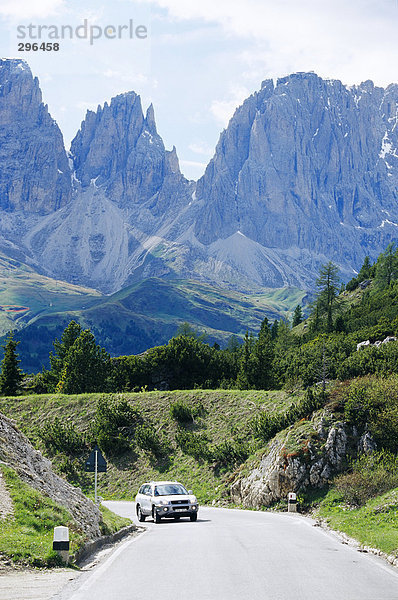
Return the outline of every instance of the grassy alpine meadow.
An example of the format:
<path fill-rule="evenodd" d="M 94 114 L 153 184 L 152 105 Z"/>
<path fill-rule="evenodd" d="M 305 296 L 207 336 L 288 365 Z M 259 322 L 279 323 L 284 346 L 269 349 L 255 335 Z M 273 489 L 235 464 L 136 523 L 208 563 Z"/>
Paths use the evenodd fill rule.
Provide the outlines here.
<path fill-rule="evenodd" d="M 114 429 L 110 435 L 113 436 L 108 450 L 106 439 L 100 446 L 108 460 L 108 472 L 99 474 L 99 494 L 106 499 L 132 499 L 143 481 L 155 479 L 178 479 L 194 492 L 201 503 L 208 503 L 221 498 L 224 482 L 234 468 L 234 456 L 243 450 L 248 455 L 253 451 L 250 428 L 252 419 L 261 412 L 284 412 L 301 397 L 302 392 L 218 390 L 189 390 L 165 392 L 158 391 L 137 393 L 64 395 L 58 394 L 35 395 L 0 399 L 0 412 L 15 420 L 18 426 L 39 449 L 52 460 L 54 469 L 90 495 L 93 491 L 94 475 L 83 471 L 84 464 L 94 440 L 92 430 L 98 418 L 98 407 L 114 406 L 113 422 L 121 417 L 123 423 L 131 417 L 137 421 L 135 432 L 125 428 Z M 64 447 L 58 447 L 45 428 L 55 423 L 58 437 L 66 437 Z M 115 444 L 120 442 L 120 436 L 127 436 L 129 442 L 116 454 L 112 451 Z M 176 416 L 181 405 L 190 415 L 187 422 L 179 422 Z M 221 462 L 209 458 L 209 449 L 221 457 Z M 124 416 L 118 416 L 115 406 L 124 408 Z M 184 448 L 176 440 L 182 431 Z M 78 448 L 73 452 L 73 442 Z"/>

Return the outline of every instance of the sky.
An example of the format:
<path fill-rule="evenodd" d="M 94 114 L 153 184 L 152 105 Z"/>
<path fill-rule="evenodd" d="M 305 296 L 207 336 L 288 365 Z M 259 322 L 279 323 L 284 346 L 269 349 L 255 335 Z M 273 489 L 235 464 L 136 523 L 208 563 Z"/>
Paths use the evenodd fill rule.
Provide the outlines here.
<path fill-rule="evenodd" d="M 213 154 L 220 134 L 241 102 L 259 88 L 264 79 L 281 77 L 296 71 L 314 71 L 322 77 L 339 79 L 348 86 L 370 79 L 382 87 L 398 80 L 398 0 L 273 0 L 87 0 L 83 3 L 76 0 L 0 0 L 0 57 L 25 58 L 40 82 L 44 101 L 61 128 L 68 149 L 88 109 L 94 110 L 117 94 L 132 90 L 141 95 L 144 110 L 153 102 L 158 130 L 169 150 L 176 145 L 182 171 L 190 180 L 200 177 Z M 73 38 L 59 39 L 59 51 L 19 51 L 18 43 L 53 42 L 48 33 L 60 32 L 62 26 L 73 30 Z M 92 43 L 83 37 L 85 22 L 97 37 Z M 36 39 L 28 39 L 30 24 Z M 39 24 L 42 28 L 41 39 L 37 40 Z M 81 38 L 77 38 L 75 31 L 79 25 Z"/>

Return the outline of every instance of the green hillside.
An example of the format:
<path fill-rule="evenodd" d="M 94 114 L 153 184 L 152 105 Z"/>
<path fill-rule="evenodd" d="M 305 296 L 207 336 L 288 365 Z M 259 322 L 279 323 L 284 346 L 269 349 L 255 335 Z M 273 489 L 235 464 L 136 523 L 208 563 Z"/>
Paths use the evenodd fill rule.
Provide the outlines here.
<path fill-rule="evenodd" d="M 209 391 L 197 390 L 193 391 L 153 392 L 117 395 L 88 394 L 71 396 L 59 395 L 41 395 L 21 397 L 17 399 L 0 398 L 0 412 L 14 419 L 23 432 L 45 453 L 52 458 L 54 468 L 68 477 L 71 482 L 81 486 L 84 491 L 93 494 L 93 475 L 83 473 L 83 464 L 89 453 L 88 446 L 72 454 L 54 448 L 48 440 L 46 445 L 40 432 L 44 424 L 57 422 L 57 418 L 72 428 L 64 445 L 71 447 L 72 430 L 88 433 L 95 419 L 98 400 L 102 398 L 111 403 L 125 400 L 129 407 L 139 412 L 141 424 L 153 429 L 162 446 L 159 452 L 155 453 L 134 443 L 131 450 L 115 456 L 108 452 L 109 469 L 107 473 L 100 475 L 100 495 L 106 498 L 132 498 L 143 481 L 153 479 L 178 479 L 194 490 L 201 502 L 210 502 L 221 497 L 224 485 L 234 467 L 234 458 L 228 466 L 187 454 L 176 444 L 176 435 L 181 429 L 199 437 L 205 437 L 211 445 L 220 447 L 226 443 L 237 445 L 242 436 L 247 453 L 255 452 L 255 445 L 251 445 L 250 421 L 264 409 L 275 414 L 284 412 L 303 395 L 281 391 L 269 392 L 226 390 Z M 181 425 L 170 415 L 170 410 L 177 402 L 198 411 L 194 421 Z M 112 446 L 117 443 L 113 439 Z"/>
<path fill-rule="evenodd" d="M 0 336 L 4 334 L 11 329 L 21 329 L 26 327 L 41 315 L 52 315 L 67 310 L 83 310 L 89 307 L 101 298 L 101 294 L 94 290 L 52 279 L 37 273 L 30 267 L 19 261 L 0 255 Z"/>
<path fill-rule="evenodd" d="M 93 331 L 98 341 L 112 356 L 140 353 L 151 347 L 165 343 L 174 335 L 179 325 L 186 322 L 207 334 L 209 342 L 224 343 L 232 334 L 243 336 L 246 329 L 258 331 L 265 316 L 272 320 L 283 317 L 289 318 L 294 307 L 305 300 L 307 293 L 296 288 L 264 289 L 263 293 L 247 294 L 219 288 L 205 283 L 186 280 L 174 280 L 152 279 L 144 280 L 109 296 L 104 296 L 97 291 L 54 280 L 36 273 L 32 268 L 20 262 L 0 256 L 0 336 L 12 329 L 17 329 L 21 352 L 22 368 L 30 373 L 40 371 L 43 364 L 48 364 L 48 357 L 54 338 L 59 336 L 72 318 Z"/>

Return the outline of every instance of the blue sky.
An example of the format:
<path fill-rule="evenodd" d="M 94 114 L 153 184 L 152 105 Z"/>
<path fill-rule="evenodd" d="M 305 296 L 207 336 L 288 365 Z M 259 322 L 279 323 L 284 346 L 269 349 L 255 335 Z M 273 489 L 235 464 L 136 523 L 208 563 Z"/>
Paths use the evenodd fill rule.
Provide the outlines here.
<path fill-rule="evenodd" d="M 141 95 L 144 109 L 153 101 L 158 129 L 168 148 L 176 145 L 182 170 L 187 177 L 197 179 L 212 155 L 220 133 L 239 104 L 261 85 L 263 79 L 282 76 L 292 72 L 313 70 L 323 77 L 338 78 L 346 84 L 354 84 L 370 78 L 382 86 L 398 81 L 398 0 L 336 0 L 332 2 L 321 0 L 216 0 L 87 0 L 83 3 L 73 0 L 0 0 L 0 33 L 1 57 L 24 57 L 40 80 L 44 99 L 63 132 L 68 147 L 88 108 L 94 109 L 118 93 L 133 90 Z M 17 26 L 30 24 L 79 26 L 84 20 L 99 27 L 124 25 L 132 18 L 135 25 L 148 27 L 147 39 L 99 39 L 92 45 L 85 39 L 60 40 L 60 52 L 18 52 Z"/>

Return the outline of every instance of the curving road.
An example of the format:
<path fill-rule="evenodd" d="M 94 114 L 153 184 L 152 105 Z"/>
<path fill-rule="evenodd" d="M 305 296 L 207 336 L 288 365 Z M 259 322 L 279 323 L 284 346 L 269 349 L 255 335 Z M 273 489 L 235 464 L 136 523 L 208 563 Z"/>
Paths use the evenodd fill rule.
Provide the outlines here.
<path fill-rule="evenodd" d="M 122 545 L 102 564 L 92 572 L 79 578 L 71 590 L 65 590 L 61 598 L 72 600 L 179 600 L 185 598 L 195 600 L 398 600 L 398 572 L 375 557 L 361 553 L 342 543 L 333 536 L 314 526 L 311 520 L 295 515 L 211 508 L 201 508 L 196 524 L 184 519 L 178 522 L 166 521 L 156 525 L 149 519 L 145 522 L 146 532 Z M 104 504 L 122 516 L 135 517 L 134 504 L 130 502 L 105 502 Z"/>

